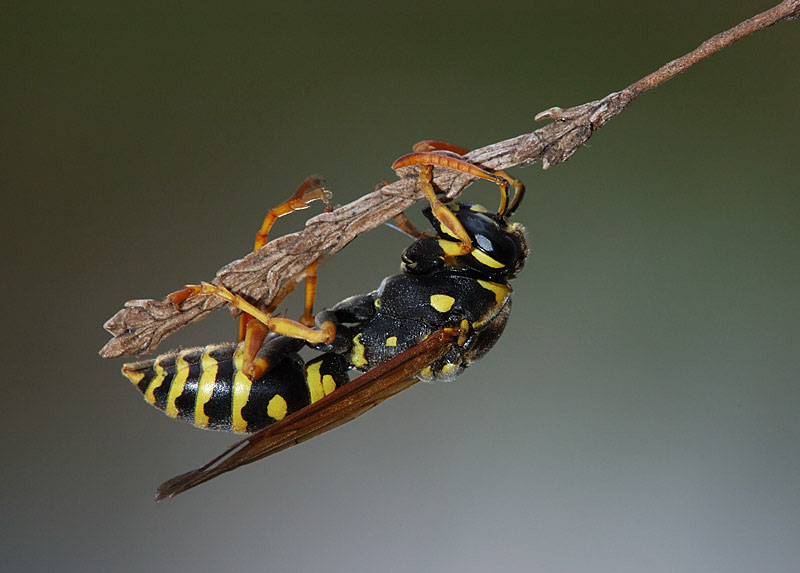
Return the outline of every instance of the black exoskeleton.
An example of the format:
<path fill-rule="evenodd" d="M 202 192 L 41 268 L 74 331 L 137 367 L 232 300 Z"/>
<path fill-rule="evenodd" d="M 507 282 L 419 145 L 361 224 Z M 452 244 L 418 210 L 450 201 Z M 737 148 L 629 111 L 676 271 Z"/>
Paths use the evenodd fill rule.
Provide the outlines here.
<path fill-rule="evenodd" d="M 333 323 L 336 337 L 329 343 L 316 343 L 274 332 L 268 335 L 255 358 L 270 366 L 253 381 L 243 372 L 244 343 L 212 345 L 169 353 L 150 360 L 124 365 L 123 372 L 143 394 L 147 401 L 171 416 L 189 421 L 198 427 L 252 433 L 319 400 L 350 380 L 349 373 L 353 368 L 364 372 L 410 349 L 442 327 L 459 327 L 466 335 L 456 344 L 451 344 L 443 356 L 418 372 L 418 378 L 428 381 L 450 381 L 489 350 L 502 334 L 510 312 L 512 290 L 508 283 L 521 269 L 529 253 L 524 228 L 508 220 L 508 215 L 517 205 L 521 192 L 519 188 L 512 209 L 507 209 L 505 196 L 499 214 L 474 203 L 441 204 L 427 192 L 431 205 L 423 211 L 433 225 L 434 234 L 419 236 L 402 254 L 402 273 L 385 278 L 378 289 L 368 294 L 352 297 L 316 314 L 316 326 Z M 306 344 L 323 353 L 304 363 L 297 352 Z"/>

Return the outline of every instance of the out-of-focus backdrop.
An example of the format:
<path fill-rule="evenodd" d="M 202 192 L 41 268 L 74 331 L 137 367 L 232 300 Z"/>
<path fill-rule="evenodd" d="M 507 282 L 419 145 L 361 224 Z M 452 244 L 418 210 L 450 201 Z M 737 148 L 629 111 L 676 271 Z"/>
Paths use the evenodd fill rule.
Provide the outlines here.
<path fill-rule="evenodd" d="M 513 571 L 786 572 L 800 569 L 800 124 L 800 23 L 785 23 L 746 39 L 635 102 L 566 163 L 543 173 L 538 166 L 512 171 L 529 185 L 529 196 L 516 216 L 531 231 L 532 257 L 517 282 L 511 323 L 497 348 L 452 385 L 419 385 L 335 432 L 162 503 L 151 502 L 157 483 L 209 460 L 235 439 L 170 420 L 147 405 L 118 371 L 124 360 L 101 360 L 96 353 L 108 338 L 100 325 L 128 299 L 162 296 L 186 283 L 211 278 L 218 267 L 245 254 L 264 213 L 312 173 L 325 175 L 338 203 L 349 202 L 395 176 L 388 166 L 417 140 L 436 137 L 474 148 L 532 130 L 534 113 L 551 106 L 579 104 L 621 88 L 713 35 L 770 6 L 769 1 L 577 2 L 504 2 L 496 9 L 465 3 L 263 6 L 256 10 L 230 6 L 133 7 L 86 2 L 6 5 L 0 26 L 3 293 L 2 470 L 0 474 L 0 560 L 7 571 Z M 397 268 L 406 237 L 384 226 L 357 240 L 321 267 L 319 305 L 370 290 Z M 222 312 L 168 340 L 160 349 L 232 339 L 236 323 Z M 297 230 L 317 207 L 279 222 L 276 234 Z M 473 185 L 468 199 L 496 203 L 492 185 Z"/>

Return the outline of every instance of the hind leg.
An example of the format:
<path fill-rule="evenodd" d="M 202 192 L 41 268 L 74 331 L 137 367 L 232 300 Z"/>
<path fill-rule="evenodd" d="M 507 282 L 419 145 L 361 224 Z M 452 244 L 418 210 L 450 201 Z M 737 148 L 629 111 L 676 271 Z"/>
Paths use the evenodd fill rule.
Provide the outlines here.
<path fill-rule="evenodd" d="M 254 250 L 258 250 L 267 243 L 269 231 L 277 219 L 292 212 L 308 208 L 310 203 L 316 200 L 321 200 L 328 206 L 331 195 L 330 191 L 323 187 L 324 180 L 312 176 L 304 180 L 292 196 L 288 199 L 276 207 L 269 210 L 263 221 L 261 226 L 255 236 Z"/>
<path fill-rule="evenodd" d="M 312 345 L 323 344 L 330 344 L 335 336 L 336 328 L 333 322 L 325 321 L 313 327 L 306 326 L 297 321 L 281 317 L 275 317 L 251 304 L 240 295 L 232 293 L 224 286 L 204 282 L 199 285 L 187 285 L 184 290 L 188 290 L 190 295 L 185 298 L 200 295 L 214 295 L 228 302 L 232 306 L 264 324 L 269 331 L 295 338 L 301 339 Z"/>
<path fill-rule="evenodd" d="M 243 371 L 252 379 L 260 377 L 264 371 L 256 360 L 256 356 L 269 331 L 268 325 L 259 320 L 253 318 L 251 314 L 244 312 L 240 315 L 239 330 L 239 340 L 244 343 L 244 362 Z M 313 327 L 315 323 L 313 312 L 313 308 L 316 291 L 317 279 L 317 266 L 320 259 L 316 259 L 304 272 L 305 276 L 305 294 L 304 313 L 299 322 L 304 326 Z M 271 316 L 285 297 L 295 289 L 296 280 L 288 280 L 282 287 L 271 304 L 260 309 L 266 314 Z"/>
<path fill-rule="evenodd" d="M 269 210 L 255 236 L 254 251 L 263 247 L 268 241 L 269 232 L 277 219 L 290 213 L 308 208 L 310 203 L 316 200 L 322 200 L 328 209 L 331 193 L 323 187 L 324 180 L 312 176 L 304 180 L 292 196 L 276 207 Z M 307 269 L 306 282 L 306 311 L 301 320 L 302 323 L 308 326 L 313 325 L 313 316 L 308 308 L 313 306 L 314 295 L 316 288 L 316 276 L 317 260 Z M 273 312 L 284 298 L 294 289 L 295 281 L 290 281 L 285 284 L 282 290 L 272 303 L 271 308 L 263 309 L 269 313 Z M 247 328 L 251 318 L 246 314 L 241 314 L 239 324 L 239 341 L 245 340 L 248 333 Z M 250 337 L 256 336 L 262 329 L 256 327 Z"/>
<path fill-rule="evenodd" d="M 269 232 L 277 219 L 292 212 L 308 208 L 311 201 L 322 200 L 329 207 L 330 192 L 323 187 L 323 180 L 315 177 L 309 177 L 302 183 L 291 197 L 276 207 L 269 210 L 255 236 L 254 250 L 260 249 L 267 243 Z M 243 370 L 252 380 L 263 375 L 264 371 L 257 363 L 256 357 L 269 331 L 268 325 L 258 320 L 252 320 L 253 314 L 244 311 L 239 317 L 238 340 L 244 343 L 244 357 Z M 313 312 L 313 305 L 316 291 L 318 258 L 301 274 L 305 276 L 305 310 L 300 322 L 304 326 L 310 327 L 314 325 Z M 295 288 L 296 279 L 285 282 L 269 306 L 260 309 L 263 314 L 270 315 L 276 310 L 278 306 Z M 200 293 L 196 287 L 189 286 L 173 293 L 168 297 L 176 307 L 189 298 Z"/>

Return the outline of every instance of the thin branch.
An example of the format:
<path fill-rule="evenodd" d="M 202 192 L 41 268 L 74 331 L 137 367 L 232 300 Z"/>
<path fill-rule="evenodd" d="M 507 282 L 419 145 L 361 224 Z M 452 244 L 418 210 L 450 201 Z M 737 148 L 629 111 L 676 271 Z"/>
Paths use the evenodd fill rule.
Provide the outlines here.
<path fill-rule="evenodd" d="M 309 220 L 302 231 L 275 239 L 261 249 L 227 265 L 219 270 L 214 281 L 253 300 L 267 305 L 287 280 L 300 280 L 305 268 L 319 257 L 339 251 L 358 235 L 380 225 L 422 198 L 415 176 L 417 169 L 412 167 L 398 170 L 400 179 L 333 211 L 321 214 Z M 538 130 L 475 150 L 465 155 L 469 161 L 493 170 L 529 165 L 540 160 L 544 169 L 565 161 L 588 140 L 592 133 L 621 112 L 637 97 L 746 36 L 784 20 L 800 17 L 800 0 L 786 0 L 776 6 L 702 43 L 698 48 L 667 64 L 624 89 L 592 102 L 566 109 L 555 107 L 538 114 L 536 120 L 550 119 L 554 121 Z M 130 301 L 103 325 L 114 337 L 100 350 L 100 355 L 107 358 L 148 352 L 156 348 L 164 338 L 186 325 L 197 321 L 225 304 L 221 299 L 209 296 L 198 296 L 185 302 L 179 313 L 167 299 L 159 301 L 148 299 Z M 437 169 L 435 183 L 439 189 L 447 189 L 449 198 L 457 195 L 473 181 L 468 175 Z"/>

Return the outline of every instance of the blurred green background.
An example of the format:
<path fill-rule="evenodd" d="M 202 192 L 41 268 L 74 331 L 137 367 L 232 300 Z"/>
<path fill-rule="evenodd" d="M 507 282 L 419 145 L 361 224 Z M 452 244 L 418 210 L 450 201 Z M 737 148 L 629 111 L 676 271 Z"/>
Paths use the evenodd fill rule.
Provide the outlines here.
<path fill-rule="evenodd" d="M 500 344 L 453 385 L 419 385 L 335 432 L 158 505 L 150 501 L 157 483 L 207 461 L 235 439 L 175 422 L 146 405 L 119 372 L 123 360 L 101 360 L 96 353 L 108 338 L 100 325 L 130 298 L 161 297 L 184 283 L 211 278 L 218 267 L 245 254 L 264 213 L 311 173 L 324 174 L 339 203 L 349 202 L 394 176 L 388 165 L 419 139 L 438 138 L 475 148 L 532 130 L 534 113 L 551 106 L 579 104 L 615 91 L 772 3 L 764 1 L 505 2 L 490 10 L 484 3 L 261 4 L 257 9 L 194 3 L 164 7 L 82 2 L 5 4 L 0 25 L 2 120 L 0 178 L 3 194 L 3 390 L 0 560 L 7 571 L 505 571 L 796 571 L 800 569 L 800 166 L 800 23 L 785 23 L 746 39 L 642 98 L 593 137 L 571 160 L 544 173 L 537 166 L 512 172 L 527 182 L 530 194 L 516 217 L 530 229 L 533 256 L 518 281 L 511 322 Z M 353 243 L 321 267 L 321 306 L 370 290 L 398 268 L 405 237 L 384 226 Z M 160 349 L 232 339 L 236 324 L 222 312 L 168 340 Z M 468 199 L 494 204 L 497 192 L 487 184 L 468 189 Z M 306 213 L 279 221 L 277 234 L 301 229 Z"/>

